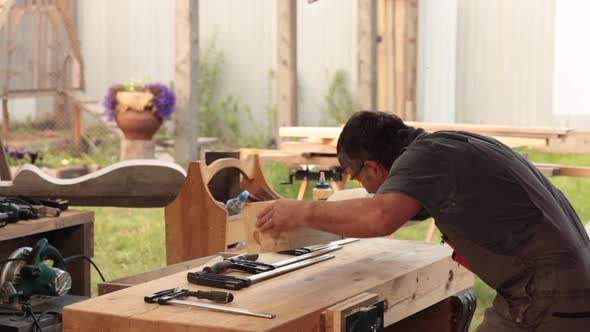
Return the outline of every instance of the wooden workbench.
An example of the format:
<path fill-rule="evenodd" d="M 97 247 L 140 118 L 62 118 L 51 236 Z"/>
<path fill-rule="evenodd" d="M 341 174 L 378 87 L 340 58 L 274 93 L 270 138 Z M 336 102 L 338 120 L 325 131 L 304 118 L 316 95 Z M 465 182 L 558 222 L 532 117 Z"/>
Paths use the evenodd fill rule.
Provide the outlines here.
<path fill-rule="evenodd" d="M 64 331 L 185 331 L 266 331 L 270 330 L 299 331 L 319 331 L 322 311 L 361 293 L 378 294 L 381 299 L 386 299 L 385 326 L 388 326 L 443 300 L 456 293 L 472 286 L 473 282 L 472 274 L 451 260 L 449 247 L 421 242 L 386 239 L 365 239 L 348 245 L 342 249 L 334 252 L 335 258 L 255 284 L 239 291 L 233 291 L 235 298 L 231 306 L 276 314 L 275 319 L 268 319 L 175 306 L 160 306 L 143 302 L 143 297 L 149 293 L 178 286 L 191 289 L 209 289 L 205 287 L 189 284 L 186 280 L 186 271 L 111 293 L 69 306 L 64 308 Z M 290 256 L 270 254 L 261 254 L 260 261 L 270 263 Z M 222 258 L 217 255 L 208 265 Z"/>
<path fill-rule="evenodd" d="M 89 257 L 93 257 L 93 233 L 94 211 L 78 211 L 68 210 L 61 213 L 60 217 L 49 217 L 31 220 L 23 220 L 16 223 L 12 223 L 0 228 L 0 260 L 5 259 L 15 250 L 21 247 L 33 247 L 40 238 L 47 238 L 50 244 L 60 251 L 64 257 L 83 254 Z M 68 266 L 68 271 L 72 277 L 72 283 L 71 294 L 87 296 L 91 296 L 90 279 L 90 264 L 85 260 L 79 259 L 71 262 Z"/>

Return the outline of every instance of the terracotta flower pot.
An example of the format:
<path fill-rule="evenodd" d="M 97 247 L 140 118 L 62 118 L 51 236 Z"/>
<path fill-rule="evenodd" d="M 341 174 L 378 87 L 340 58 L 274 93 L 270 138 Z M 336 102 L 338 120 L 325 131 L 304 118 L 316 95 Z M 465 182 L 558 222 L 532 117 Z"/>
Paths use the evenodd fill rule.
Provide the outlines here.
<path fill-rule="evenodd" d="M 133 140 L 151 140 L 156 131 L 158 130 L 162 123 L 161 119 L 152 113 L 147 111 L 140 111 L 129 110 L 125 111 L 121 111 L 117 112 L 115 119 L 118 126 L 124 134 L 125 138 Z"/>

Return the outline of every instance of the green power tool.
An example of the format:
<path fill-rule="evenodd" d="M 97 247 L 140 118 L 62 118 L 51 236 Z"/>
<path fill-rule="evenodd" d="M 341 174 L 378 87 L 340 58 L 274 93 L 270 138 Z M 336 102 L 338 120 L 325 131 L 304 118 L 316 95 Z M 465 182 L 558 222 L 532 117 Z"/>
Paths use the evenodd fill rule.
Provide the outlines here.
<path fill-rule="evenodd" d="M 41 238 L 33 248 L 27 247 L 20 248 L 13 252 L 9 257 L 10 261 L 4 264 L 0 272 L 0 301 L 6 303 L 12 303 L 16 301 L 25 302 L 29 300 L 32 295 L 61 296 L 67 294 L 71 287 L 71 276 L 66 270 L 66 264 L 64 259 L 60 252 L 54 247 L 49 244 L 47 239 Z M 50 266 L 45 263 L 49 260 L 52 260 L 54 265 Z"/>

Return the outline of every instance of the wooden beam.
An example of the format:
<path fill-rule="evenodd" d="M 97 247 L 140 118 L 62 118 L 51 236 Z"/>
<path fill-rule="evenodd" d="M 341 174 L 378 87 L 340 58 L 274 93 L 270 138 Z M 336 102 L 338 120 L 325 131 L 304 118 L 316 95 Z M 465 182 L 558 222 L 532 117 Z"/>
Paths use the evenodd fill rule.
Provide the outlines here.
<path fill-rule="evenodd" d="M 2 114 L 3 118 L 2 135 L 2 139 L 3 141 L 7 141 L 9 134 L 9 120 L 8 103 L 8 99 L 3 97 L 2 102 Z"/>
<path fill-rule="evenodd" d="M 395 113 L 399 115 L 402 119 L 407 120 L 406 117 L 405 99 L 406 95 L 406 73 L 407 69 L 406 64 L 406 52 L 407 48 L 406 41 L 406 25 L 407 19 L 406 0 L 393 0 L 394 10 L 393 8 L 394 16 L 394 57 L 394 68 L 394 107 Z"/>
<path fill-rule="evenodd" d="M 297 87 L 297 13 L 296 0 L 282 0 L 277 2 L 277 45 L 278 49 L 277 68 L 277 128 L 284 126 L 292 126 L 297 124 L 297 98 L 298 94 Z"/>
<path fill-rule="evenodd" d="M 78 39 L 74 22 L 73 18 L 74 12 L 74 7 L 73 3 L 65 0 L 55 0 L 54 2 L 56 7 L 61 15 L 67 35 L 68 41 L 73 55 L 79 67 L 76 73 L 78 75 L 77 84 L 76 88 L 85 89 L 84 67 L 84 63 L 81 50 L 80 44 Z"/>
<path fill-rule="evenodd" d="M 176 113 L 174 117 L 175 125 L 175 162 L 186 168 L 190 161 L 195 161 L 199 159 L 198 133 L 198 103 L 197 96 L 199 56 L 198 1 L 184 0 L 176 0 L 176 49 L 175 72 Z"/>
<path fill-rule="evenodd" d="M 417 106 L 416 102 L 417 98 L 417 74 L 418 52 L 418 21 L 419 17 L 418 8 L 418 0 L 408 0 L 406 6 L 407 13 L 406 26 L 406 36 L 405 40 L 406 48 L 406 70 L 405 109 L 405 115 L 404 120 L 409 121 L 415 121 L 417 117 Z"/>
<path fill-rule="evenodd" d="M 376 110 L 376 75 L 377 27 L 376 19 L 377 13 L 377 7 L 376 0 L 358 0 L 357 12 L 358 18 L 358 30 L 357 34 L 358 46 L 357 73 L 358 77 L 357 94 L 357 108 L 360 110 Z"/>
<path fill-rule="evenodd" d="M 4 181 L 8 181 L 12 180 L 12 177 L 7 158 L 4 148 L 3 142 L 0 139 L 0 180 Z"/>
<path fill-rule="evenodd" d="M 0 31 L 1 31 L 8 20 L 8 14 L 14 5 L 15 4 L 15 0 L 5 0 L 0 8 Z"/>

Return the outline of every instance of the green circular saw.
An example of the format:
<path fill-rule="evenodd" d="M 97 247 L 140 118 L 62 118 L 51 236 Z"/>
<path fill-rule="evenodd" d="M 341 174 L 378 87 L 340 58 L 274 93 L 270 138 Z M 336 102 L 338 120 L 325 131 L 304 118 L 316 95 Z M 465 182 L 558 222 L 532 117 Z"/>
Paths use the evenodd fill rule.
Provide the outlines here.
<path fill-rule="evenodd" d="M 66 264 L 64 259 L 60 252 L 48 243 L 47 239 L 41 238 L 33 248 L 29 247 L 23 247 L 16 250 L 8 257 L 9 261 L 3 265 L 0 271 L 0 298 L 3 303 L 12 303 L 16 300 L 22 301 L 28 301 L 32 295 L 61 296 L 67 294 L 71 287 L 71 276 L 66 270 Z M 49 266 L 46 262 L 49 260 L 53 261 L 53 265 Z"/>

